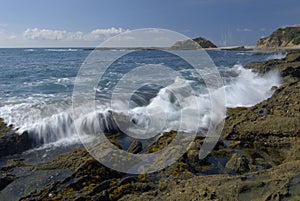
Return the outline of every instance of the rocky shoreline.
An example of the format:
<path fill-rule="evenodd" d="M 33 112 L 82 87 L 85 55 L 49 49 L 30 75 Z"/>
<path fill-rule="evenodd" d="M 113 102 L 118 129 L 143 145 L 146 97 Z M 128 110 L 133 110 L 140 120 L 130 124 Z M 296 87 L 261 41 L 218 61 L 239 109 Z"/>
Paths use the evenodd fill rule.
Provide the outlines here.
<path fill-rule="evenodd" d="M 181 157 L 176 163 L 165 169 L 154 174 L 144 175 L 128 175 L 108 169 L 92 158 L 85 149 L 79 149 L 56 157 L 55 159 L 37 164 L 31 164 L 20 158 L 11 158 L 0 164 L 0 198 L 8 200 L 13 199 L 8 197 L 12 193 L 10 189 L 23 185 L 28 185 L 19 195 L 15 195 L 14 200 L 144 200 L 295 200 L 300 200 L 300 73 L 300 52 L 293 52 L 288 54 L 286 58 L 279 60 L 274 60 L 258 63 L 249 63 L 246 67 L 263 74 L 273 70 L 279 71 L 283 80 L 282 86 L 274 89 L 273 96 L 252 107 L 246 108 L 228 108 L 228 112 L 221 138 L 216 147 L 205 160 L 199 161 L 198 156 L 199 150 L 203 141 L 203 137 L 198 136 L 194 141 L 188 152 Z M 26 137 L 26 133 L 23 133 L 24 141 L 20 140 L 16 135 L 12 126 L 7 126 L 0 119 L 0 135 L 6 134 L 0 138 L 0 157 L 15 154 L 27 150 L 30 146 Z M 162 135 L 157 142 L 143 150 L 140 143 L 136 141 L 129 147 L 128 151 L 135 153 L 143 152 L 150 153 L 161 149 L 172 141 L 177 132 L 173 131 Z M 23 150 L 16 149 L 13 153 L 4 153 L 9 147 L 1 146 L 8 142 L 9 146 L 18 143 Z M 110 140 L 117 145 L 120 146 L 116 137 L 112 136 Z M 14 140 L 8 140 L 7 133 L 12 134 Z M 36 186 L 29 186 L 28 181 Z"/>

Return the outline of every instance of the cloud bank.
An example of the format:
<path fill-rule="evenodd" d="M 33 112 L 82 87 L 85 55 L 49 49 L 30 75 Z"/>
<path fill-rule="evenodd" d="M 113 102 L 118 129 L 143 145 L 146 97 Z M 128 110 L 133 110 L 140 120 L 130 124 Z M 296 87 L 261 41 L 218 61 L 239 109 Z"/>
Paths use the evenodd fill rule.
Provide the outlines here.
<path fill-rule="evenodd" d="M 111 37 L 121 33 L 129 31 L 129 29 L 110 27 L 112 28 L 100 28 L 89 31 L 91 32 L 73 31 L 61 30 L 57 29 L 35 28 L 26 28 L 23 32 L 15 33 L 9 32 L 4 24 L 0 24 L 0 47 L 67 47 L 93 47 L 97 46 L 102 42 Z"/>
<path fill-rule="evenodd" d="M 69 32 L 64 30 L 60 30 L 42 29 L 34 28 L 32 29 L 28 28 L 23 32 L 23 36 L 25 39 L 34 40 L 41 40 L 60 41 L 64 40 L 69 41 L 97 41 L 106 39 L 108 37 L 128 31 L 128 29 L 119 28 L 111 27 L 113 28 L 103 29 L 95 29 L 88 33 L 84 33 L 80 31 L 74 32 Z"/>

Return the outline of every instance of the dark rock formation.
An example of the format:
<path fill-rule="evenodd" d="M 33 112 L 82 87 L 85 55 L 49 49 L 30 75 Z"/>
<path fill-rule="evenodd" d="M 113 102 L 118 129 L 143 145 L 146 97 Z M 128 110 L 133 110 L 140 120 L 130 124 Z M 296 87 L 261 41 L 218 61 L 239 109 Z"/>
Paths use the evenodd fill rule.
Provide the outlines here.
<path fill-rule="evenodd" d="M 226 164 L 226 167 L 227 169 L 236 173 L 242 174 L 248 172 L 250 170 L 249 166 L 249 162 L 247 158 L 245 156 L 234 153 L 231 158 Z"/>
<path fill-rule="evenodd" d="M 14 175 L 8 174 L 4 174 L 6 175 L 0 175 L 0 191 L 5 188 L 5 187 L 16 179 L 16 176 Z"/>
<path fill-rule="evenodd" d="M 27 132 L 23 132 L 22 134 L 17 134 L 15 128 L 11 125 L 7 126 L 3 121 L 4 120 L 0 119 L 0 157 L 14 154 L 21 153 L 31 148 L 31 142 L 29 138 L 29 136 Z"/>
<path fill-rule="evenodd" d="M 170 49 L 175 50 L 191 50 L 205 48 L 217 48 L 217 46 L 210 41 L 202 37 L 197 37 L 199 38 L 189 39 L 191 40 L 179 41 L 177 42 L 173 45 L 172 45 Z"/>
<path fill-rule="evenodd" d="M 298 52 L 296 53 L 290 53 L 283 59 L 279 59 L 271 60 L 264 62 L 254 62 L 248 63 L 245 67 L 261 74 L 267 73 L 271 70 L 276 70 L 280 72 L 283 77 L 291 76 L 294 77 L 300 77 L 300 66 L 299 68 L 300 62 L 300 53 Z"/>
<path fill-rule="evenodd" d="M 14 130 L 13 125 L 7 125 L 1 117 L 0 120 L 0 137 L 4 135 L 10 134 L 14 133 Z"/>
<path fill-rule="evenodd" d="M 243 46 L 238 46 L 240 47 L 236 47 L 221 49 L 221 50 L 236 51 L 250 51 L 254 49 L 247 48 Z"/>
<path fill-rule="evenodd" d="M 291 46 L 300 45 L 300 27 L 298 26 L 294 26 L 296 27 L 292 27 L 280 28 L 273 32 L 270 36 L 263 38 L 259 39 L 257 42 L 257 47 L 262 48 L 270 48 L 283 47 L 287 47 Z"/>
<path fill-rule="evenodd" d="M 142 144 L 140 141 L 136 140 L 134 140 L 129 147 L 127 151 L 134 154 L 140 153 L 143 149 Z"/>

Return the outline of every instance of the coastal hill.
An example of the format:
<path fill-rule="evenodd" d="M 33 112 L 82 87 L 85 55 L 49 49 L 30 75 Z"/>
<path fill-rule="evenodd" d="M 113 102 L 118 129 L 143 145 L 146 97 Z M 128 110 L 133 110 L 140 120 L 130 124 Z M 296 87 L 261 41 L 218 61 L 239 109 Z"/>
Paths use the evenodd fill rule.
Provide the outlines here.
<path fill-rule="evenodd" d="M 188 50 L 192 49 L 209 48 L 217 48 L 217 46 L 211 42 L 212 41 L 206 39 L 202 37 L 197 37 L 197 38 L 181 41 L 176 42 L 174 45 L 172 45 L 170 49 L 175 50 Z M 198 46 L 194 43 L 196 42 L 199 46 Z"/>
<path fill-rule="evenodd" d="M 262 48 L 268 48 L 287 47 L 291 47 L 296 45 L 300 45 L 300 26 L 296 26 L 292 27 L 280 28 L 273 32 L 270 36 L 263 38 L 259 39 L 257 42 L 257 47 Z"/>

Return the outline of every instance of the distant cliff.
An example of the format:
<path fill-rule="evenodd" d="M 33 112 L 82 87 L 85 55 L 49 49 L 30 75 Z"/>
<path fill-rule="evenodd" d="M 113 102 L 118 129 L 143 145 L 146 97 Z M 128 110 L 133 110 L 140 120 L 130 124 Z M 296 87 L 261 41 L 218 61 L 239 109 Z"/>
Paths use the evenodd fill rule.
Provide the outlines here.
<path fill-rule="evenodd" d="M 178 49 L 185 50 L 193 49 L 206 48 L 217 48 L 217 46 L 210 41 L 202 37 L 198 37 L 193 39 L 181 41 L 176 42 L 171 48 L 171 49 L 176 50 L 180 50 Z"/>
<path fill-rule="evenodd" d="M 270 36 L 263 38 L 262 38 L 257 41 L 257 47 L 264 48 L 268 48 L 285 47 L 289 47 L 297 45 L 300 45 L 300 26 L 294 26 L 296 27 L 292 27 L 280 28 L 273 32 Z"/>

